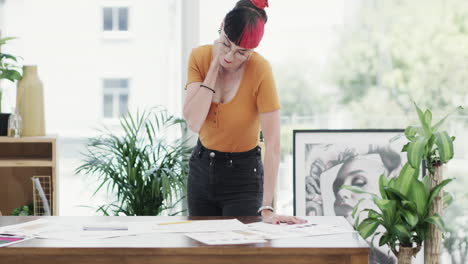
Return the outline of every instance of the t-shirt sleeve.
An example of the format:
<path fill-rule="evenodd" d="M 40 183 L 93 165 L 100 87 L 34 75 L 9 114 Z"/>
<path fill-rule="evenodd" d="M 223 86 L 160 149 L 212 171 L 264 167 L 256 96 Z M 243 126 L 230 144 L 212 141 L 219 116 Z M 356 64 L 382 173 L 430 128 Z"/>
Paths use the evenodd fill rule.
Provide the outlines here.
<path fill-rule="evenodd" d="M 276 110 L 280 109 L 280 105 L 275 83 L 271 66 L 269 63 L 265 63 L 263 68 L 264 73 L 258 89 L 257 98 L 257 107 L 260 113 L 270 112 Z"/>
<path fill-rule="evenodd" d="M 200 65 L 197 60 L 196 55 L 197 54 L 196 49 L 192 49 L 192 51 L 189 58 L 187 74 L 187 81 L 185 86 L 185 90 L 189 84 L 195 82 L 203 82 L 202 74 L 200 69 Z"/>

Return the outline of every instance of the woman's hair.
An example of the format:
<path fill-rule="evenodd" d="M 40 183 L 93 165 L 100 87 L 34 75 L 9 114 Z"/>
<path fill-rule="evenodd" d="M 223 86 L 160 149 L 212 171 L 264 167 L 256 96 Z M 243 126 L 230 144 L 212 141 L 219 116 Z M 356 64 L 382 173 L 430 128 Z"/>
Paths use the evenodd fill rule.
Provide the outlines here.
<path fill-rule="evenodd" d="M 225 17 L 224 22 L 224 31 L 229 39 L 231 41 L 242 48 L 251 49 L 257 47 L 263 37 L 264 29 L 264 25 L 267 21 L 267 16 L 264 7 L 268 6 L 268 0 L 239 0 L 234 7 Z"/>

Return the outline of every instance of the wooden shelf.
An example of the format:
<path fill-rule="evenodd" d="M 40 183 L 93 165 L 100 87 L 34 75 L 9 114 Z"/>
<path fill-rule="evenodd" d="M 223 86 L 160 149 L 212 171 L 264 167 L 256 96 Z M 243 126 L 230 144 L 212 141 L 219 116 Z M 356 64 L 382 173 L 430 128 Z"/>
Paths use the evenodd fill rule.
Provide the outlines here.
<path fill-rule="evenodd" d="M 4 136 L 0 136 L 0 143 L 26 143 L 30 142 L 33 143 L 37 143 L 46 142 L 44 143 L 50 142 L 54 142 L 56 141 L 56 137 L 54 136 L 46 136 L 28 137 L 24 137 L 16 138 Z"/>
<path fill-rule="evenodd" d="M 50 199 L 52 214 L 56 215 L 57 210 L 56 195 L 56 136 L 50 136 L 16 138 L 0 136 L 0 210 L 3 215 L 8 215 L 16 208 L 20 206 L 27 205 L 33 202 L 33 185 L 31 177 L 36 176 L 50 176 L 51 200 Z"/>
<path fill-rule="evenodd" d="M 1 158 L 0 161 L 0 167 L 53 167 L 54 165 L 52 160 L 44 158 L 45 159 L 30 159 L 10 158 Z"/>

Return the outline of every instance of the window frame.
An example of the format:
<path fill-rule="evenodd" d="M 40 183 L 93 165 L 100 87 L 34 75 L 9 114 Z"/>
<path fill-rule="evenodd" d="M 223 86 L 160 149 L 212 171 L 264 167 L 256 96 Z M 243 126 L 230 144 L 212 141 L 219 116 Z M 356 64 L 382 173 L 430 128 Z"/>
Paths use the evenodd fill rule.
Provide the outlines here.
<path fill-rule="evenodd" d="M 101 116 L 103 120 L 117 120 L 123 115 L 120 111 L 121 104 L 120 101 L 120 96 L 125 95 L 127 96 L 127 111 L 128 111 L 130 99 L 130 95 L 131 79 L 128 77 L 106 77 L 101 79 L 102 95 L 101 100 L 102 104 L 101 111 Z M 104 110 L 105 104 L 104 99 L 106 95 L 112 95 L 112 117 L 105 117 L 105 108 Z M 104 84 L 108 80 L 118 80 L 120 81 L 125 80 L 127 83 L 127 87 L 121 88 L 123 87 L 112 87 L 106 88 Z"/>
<path fill-rule="evenodd" d="M 100 11 L 99 9 L 100 15 L 100 30 L 104 39 L 127 39 L 132 37 L 132 5 L 130 1 L 122 0 L 107 0 L 102 2 L 100 6 L 99 5 Z M 127 8 L 127 30 L 119 30 L 119 8 Z M 111 8 L 112 16 L 112 30 L 105 30 L 104 25 L 104 8 Z"/>

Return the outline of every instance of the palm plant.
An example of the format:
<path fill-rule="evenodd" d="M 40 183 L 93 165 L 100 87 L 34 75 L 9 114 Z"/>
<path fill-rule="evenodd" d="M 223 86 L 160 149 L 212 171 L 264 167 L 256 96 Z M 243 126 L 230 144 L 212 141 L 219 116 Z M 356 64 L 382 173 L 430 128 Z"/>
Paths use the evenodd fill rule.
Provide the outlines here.
<path fill-rule="evenodd" d="M 186 124 L 184 120 L 175 117 L 162 108 L 155 108 L 148 111 L 138 112 L 134 115 L 130 114 L 120 119 L 120 124 L 123 130 L 123 135 L 117 135 L 108 130 L 104 135 L 89 139 L 85 153 L 84 164 L 76 169 L 76 173 L 84 172 L 97 176 L 101 183 L 94 193 L 95 195 L 103 186 L 107 186 L 107 191 L 116 194 L 117 201 L 101 206 L 96 210 L 108 215 L 110 214 L 117 215 L 123 214 L 128 216 L 139 215 L 160 215 L 164 210 L 172 209 L 185 197 L 186 189 L 186 180 L 188 173 L 188 160 L 191 149 L 186 146 L 186 138 L 168 139 L 168 133 L 176 129 L 186 129 Z"/>

